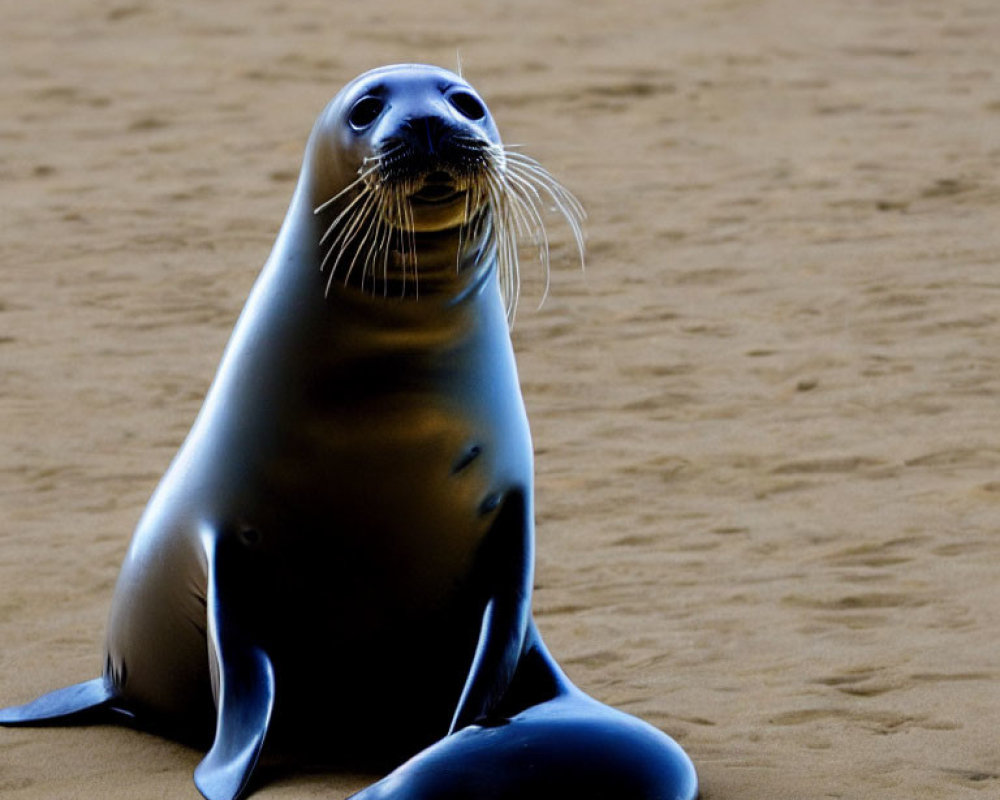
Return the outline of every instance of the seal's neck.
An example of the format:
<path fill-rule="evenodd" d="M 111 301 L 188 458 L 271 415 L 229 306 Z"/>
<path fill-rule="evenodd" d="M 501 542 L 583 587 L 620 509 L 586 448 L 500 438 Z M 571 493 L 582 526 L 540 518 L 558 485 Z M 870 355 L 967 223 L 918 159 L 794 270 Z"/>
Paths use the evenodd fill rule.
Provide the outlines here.
<path fill-rule="evenodd" d="M 505 315 L 497 281 L 496 252 L 487 227 L 472 238 L 456 233 L 423 234 L 416 237 L 416 271 L 413 263 L 392 266 L 374 282 L 333 280 L 326 288 L 324 298 L 331 312 L 355 317 L 359 314 L 378 325 L 404 328 L 450 326 L 454 315 L 464 316 L 471 313 L 479 317 L 483 312 L 483 304 L 494 305 Z M 405 254 L 393 254 L 397 259 L 410 258 L 410 251 Z"/>

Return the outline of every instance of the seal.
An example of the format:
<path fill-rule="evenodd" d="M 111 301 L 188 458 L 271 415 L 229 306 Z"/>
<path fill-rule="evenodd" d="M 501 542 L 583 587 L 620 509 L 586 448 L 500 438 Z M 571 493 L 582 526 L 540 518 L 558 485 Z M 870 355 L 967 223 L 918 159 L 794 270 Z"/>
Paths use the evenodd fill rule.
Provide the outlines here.
<path fill-rule="evenodd" d="M 198 418 L 140 518 L 114 590 L 102 676 L 0 712 L 3 725 L 38 725 L 114 719 L 210 747 L 195 772 L 196 785 L 208 800 L 232 800 L 248 793 L 261 753 L 293 759 L 320 758 L 333 765 L 397 768 L 357 796 L 363 800 L 443 797 L 689 799 L 697 795 L 696 771 L 680 747 L 660 730 L 592 700 L 571 684 L 548 653 L 531 618 L 534 536 L 532 447 L 509 334 L 518 291 L 517 235 L 535 235 L 548 265 L 541 211 L 549 204 L 562 211 L 582 248 L 579 203 L 536 162 L 503 146 L 491 115 L 476 91 L 458 75 L 428 65 L 397 65 L 369 71 L 348 84 L 322 112 L 309 138 L 297 187 L 272 251 L 245 305 Z"/>

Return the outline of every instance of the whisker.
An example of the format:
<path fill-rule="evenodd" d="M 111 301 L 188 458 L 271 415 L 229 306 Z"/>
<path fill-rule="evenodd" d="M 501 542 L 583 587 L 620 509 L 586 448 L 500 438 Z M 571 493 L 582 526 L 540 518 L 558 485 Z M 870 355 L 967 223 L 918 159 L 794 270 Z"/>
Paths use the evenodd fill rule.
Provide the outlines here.
<path fill-rule="evenodd" d="M 491 215 L 486 210 L 477 216 L 473 234 L 473 238 L 477 240 L 481 238 L 487 225 L 489 224 Z M 482 184 L 476 186 L 476 207 L 480 209 L 487 201 L 486 193 Z M 488 181 L 489 175 L 482 180 Z"/>
<path fill-rule="evenodd" d="M 462 220 L 459 226 L 458 233 L 458 240 L 456 249 L 455 272 L 459 274 L 461 267 L 464 244 L 466 239 L 465 235 L 470 219 L 471 197 L 473 190 L 470 186 L 465 193 L 465 199 Z"/>
<path fill-rule="evenodd" d="M 470 135 L 458 135 L 451 140 L 456 152 L 454 168 L 462 173 L 460 186 L 464 187 L 464 207 L 456 226 L 455 273 L 463 270 L 465 250 L 471 246 L 495 258 L 498 283 L 510 325 L 514 320 L 521 290 L 520 243 L 530 241 L 537 247 L 537 257 L 543 268 L 544 286 L 539 306 L 544 303 L 551 289 L 551 240 L 544 220 L 550 211 L 564 217 L 583 265 L 586 240 L 582 228 L 587 215 L 579 200 L 537 161 L 517 150 L 521 145 L 496 145 Z M 320 268 L 328 271 L 327 292 L 335 278 L 375 295 L 381 280 L 383 296 L 388 297 L 391 283 L 395 282 L 401 297 L 420 296 L 420 258 L 414 208 L 409 199 L 422 179 L 403 173 L 404 160 L 395 157 L 407 148 L 403 143 L 394 143 L 381 152 L 364 159 L 356 179 L 314 210 L 316 214 L 348 196 L 319 241 L 326 248 Z"/>
<path fill-rule="evenodd" d="M 534 159 L 521 153 L 513 152 L 505 152 L 511 163 L 529 170 L 543 181 L 549 189 L 558 192 L 568 205 L 574 209 L 574 214 L 581 219 L 586 219 L 586 212 L 579 200 L 571 193 L 550 173 L 538 162 Z"/>
<path fill-rule="evenodd" d="M 512 179 L 509 185 L 513 197 L 517 198 L 520 202 L 514 204 L 522 224 L 528 232 L 534 232 L 539 249 L 538 257 L 543 267 L 545 281 L 539 307 L 547 297 L 551 286 L 550 247 L 547 232 L 536 201 L 541 202 L 538 194 L 530 184 L 524 184 L 522 179 L 509 172 L 508 177 Z M 523 196 L 524 186 L 532 192 L 532 196 Z"/>
<path fill-rule="evenodd" d="M 498 275 L 509 321 L 513 321 L 515 315 L 520 283 L 515 231 L 516 223 L 513 218 L 509 201 L 509 194 L 505 189 L 502 177 L 491 173 L 487 185 L 490 206 L 495 219 L 492 231 L 497 253 Z"/>
<path fill-rule="evenodd" d="M 379 276 L 377 272 L 378 261 L 381 255 L 384 264 L 384 256 L 388 248 L 387 237 L 391 230 L 383 215 L 379 214 L 376 226 L 373 249 L 368 259 L 368 264 L 371 268 L 372 292 L 374 298 Z M 382 283 L 384 288 L 385 281 L 384 266 L 383 267 Z"/>
<path fill-rule="evenodd" d="M 339 249 L 342 253 L 355 237 L 358 229 L 366 223 L 367 219 L 377 207 L 377 198 L 374 192 L 365 194 L 365 201 L 357 211 L 347 220 L 347 224 L 339 230 L 331 241 L 331 249 Z"/>
<path fill-rule="evenodd" d="M 513 158 L 509 160 L 508 167 L 511 172 L 515 172 L 533 183 L 539 188 L 546 192 L 567 216 L 571 216 L 581 221 L 586 219 L 586 213 L 579 201 L 549 173 L 536 163 L 530 160 L 524 161 Z"/>
<path fill-rule="evenodd" d="M 383 268 L 382 273 L 383 297 L 387 297 L 388 293 L 388 282 L 390 254 L 392 247 L 392 242 L 394 235 L 394 231 L 391 224 L 385 224 L 385 234 L 382 246 L 383 248 Z"/>
<path fill-rule="evenodd" d="M 552 200 L 556 207 L 566 220 L 574 239 L 583 266 L 584 263 L 585 246 L 581 223 L 585 216 L 579 201 L 560 185 L 547 172 L 545 180 L 532 181 L 533 177 L 540 178 L 541 174 L 533 169 L 529 175 L 514 169 L 509 171 L 512 177 L 516 175 L 524 181 L 533 184 L 536 188 L 545 192 Z"/>
<path fill-rule="evenodd" d="M 578 200 L 555 181 L 551 175 L 512 160 L 508 165 L 508 172 L 518 175 L 548 195 L 564 215 L 580 220 L 586 219 L 586 215 Z"/>
<path fill-rule="evenodd" d="M 321 245 L 338 226 L 345 216 L 349 215 L 359 202 L 366 201 L 372 194 L 371 190 L 366 187 L 363 191 L 358 194 L 337 216 L 326 230 L 320 240 Z"/>
<path fill-rule="evenodd" d="M 412 205 L 409 200 L 409 198 L 415 187 L 408 185 L 403 198 L 403 205 L 406 216 L 406 229 L 409 230 L 412 259 L 415 298 L 419 300 L 419 255 L 416 243 L 416 235 L 414 218 Z"/>
<path fill-rule="evenodd" d="M 406 281 L 407 275 L 407 267 L 409 259 L 409 236 L 404 224 L 405 214 L 403 206 L 404 199 L 402 191 L 397 190 L 394 197 L 395 203 L 396 220 L 399 227 L 400 235 L 400 255 L 402 271 L 402 281 L 401 294 L 405 294 Z"/>
<path fill-rule="evenodd" d="M 363 165 L 370 159 L 366 159 L 359 171 L 359 176 L 354 180 L 330 198 L 318 206 L 313 211 L 314 215 L 322 212 L 332 204 L 377 172 L 378 168 L 377 164 L 367 168 Z"/>
<path fill-rule="evenodd" d="M 366 244 L 376 225 L 380 223 L 380 216 L 377 212 L 373 215 L 369 215 L 369 219 L 366 220 L 363 234 L 354 250 L 354 254 L 344 277 L 344 286 L 348 285 L 351 276 L 358 261 L 359 257 L 364 250 Z M 364 275 L 367 267 L 363 264 L 361 283 L 362 289 L 364 284 Z M 370 259 L 370 253 L 365 253 L 365 264 Z"/>
<path fill-rule="evenodd" d="M 321 265 L 322 271 L 331 255 L 336 251 L 336 255 L 330 267 L 330 272 L 326 287 L 327 296 L 342 259 L 347 251 L 351 242 L 356 238 L 358 230 L 366 225 L 370 225 L 369 220 L 373 212 L 377 214 L 377 205 L 374 193 L 370 193 L 365 202 L 355 216 L 350 219 L 347 226 L 339 232 L 334 239 L 328 252 Z"/>

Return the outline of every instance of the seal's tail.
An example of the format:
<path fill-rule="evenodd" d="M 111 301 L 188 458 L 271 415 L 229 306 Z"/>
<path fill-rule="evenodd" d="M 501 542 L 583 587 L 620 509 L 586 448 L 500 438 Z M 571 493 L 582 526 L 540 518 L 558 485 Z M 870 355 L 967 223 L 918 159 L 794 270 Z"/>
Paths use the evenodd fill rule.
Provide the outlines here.
<path fill-rule="evenodd" d="M 83 724 L 93 722 L 114 712 L 122 713 L 115 705 L 118 696 L 110 680 L 102 677 L 56 690 L 43 695 L 33 701 L 23 705 L 0 709 L 0 726 L 38 726 Z"/>

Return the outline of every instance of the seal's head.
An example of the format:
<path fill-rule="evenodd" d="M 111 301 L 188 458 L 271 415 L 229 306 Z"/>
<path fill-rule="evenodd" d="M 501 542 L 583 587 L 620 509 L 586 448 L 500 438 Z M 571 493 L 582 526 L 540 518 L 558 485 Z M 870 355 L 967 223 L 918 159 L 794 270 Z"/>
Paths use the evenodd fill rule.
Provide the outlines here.
<path fill-rule="evenodd" d="M 459 75 L 428 65 L 394 65 L 373 70 L 358 77 L 341 90 L 320 116 L 310 141 L 308 159 L 311 181 L 307 189 L 314 213 L 322 218 L 321 268 L 328 273 L 328 289 L 334 280 L 372 292 L 417 296 L 421 282 L 447 273 L 459 274 L 474 265 L 494 263 L 481 255 L 492 250 L 511 317 L 518 290 L 517 234 L 535 237 L 544 265 L 548 265 L 548 246 L 541 215 L 546 203 L 561 211 L 569 222 L 582 256 L 582 206 L 534 160 L 503 146 L 491 113 L 475 90 Z"/>

